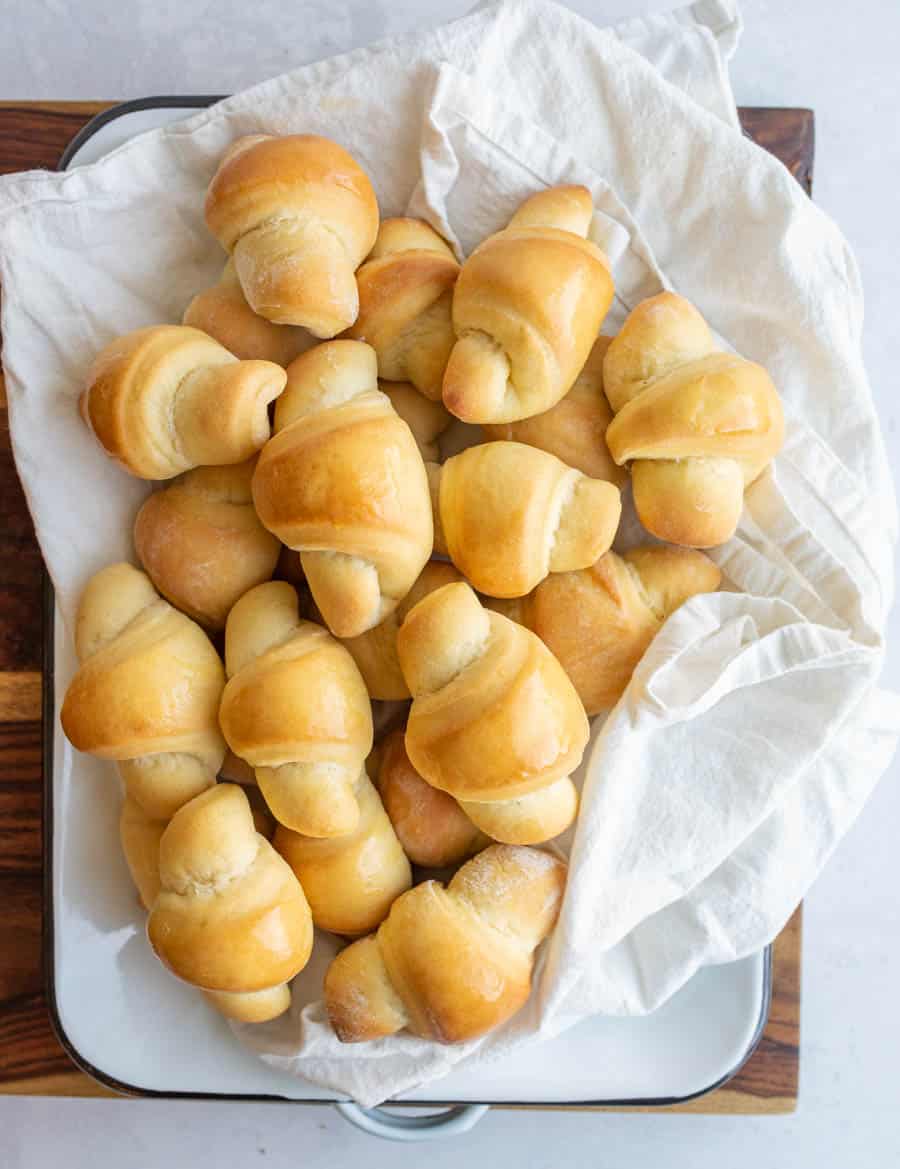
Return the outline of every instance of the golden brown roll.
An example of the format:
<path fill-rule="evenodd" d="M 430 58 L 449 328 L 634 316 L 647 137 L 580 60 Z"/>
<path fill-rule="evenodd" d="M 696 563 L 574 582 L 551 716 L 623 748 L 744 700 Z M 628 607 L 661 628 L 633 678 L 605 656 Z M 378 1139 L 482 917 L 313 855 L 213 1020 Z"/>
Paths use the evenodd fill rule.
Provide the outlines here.
<path fill-rule="evenodd" d="M 697 550 L 662 546 L 634 548 L 621 557 L 610 550 L 588 569 L 548 577 L 530 595 L 512 602 L 486 603 L 536 633 L 552 651 L 573 683 L 589 716 L 612 707 L 623 693 L 639 661 L 666 619 L 691 596 L 717 590 L 722 579 L 718 566 Z"/>
<path fill-rule="evenodd" d="M 613 283 L 606 255 L 587 238 L 593 214 L 592 198 L 585 187 L 563 186 L 543 190 L 525 201 L 505 229 L 486 239 L 463 264 L 453 294 L 452 317 L 456 340 L 445 371 L 442 390 L 445 407 L 464 421 L 478 423 L 510 422 L 547 411 L 568 392 L 586 361 L 613 296 Z"/>
<path fill-rule="evenodd" d="M 627 473 L 614 462 L 607 448 L 605 434 L 613 415 L 603 389 L 602 369 L 604 356 L 612 338 L 601 335 L 596 341 L 585 364 L 571 389 L 556 405 L 543 413 L 514 422 L 484 426 L 485 435 L 490 440 L 516 441 L 544 450 L 591 478 L 605 480 L 621 488 L 627 480 Z"/>
<path fill-rule="evenodd" d="M 195 296 L 184 313 L 183 324 L 200 329 L 212 337 L 241 360 L 264 360 L 273 362 L 283 367 L 315 343 L 315 339 L 307 330 L 290 325 L 279 325 L 255 313 L 246 300 L 235 269 L 234 259 L 230 258 L 216 284 Z"/>
<path fill-rule="evenodd" d="M 123 802 L 119 821 L 120 839 L 127 866 L 144 908 L 150 910 L 160 889 L 159 866 L 159 846 L 167 821 L 150 818 L 139 803 L 127 795 Z"/>
<path fill-rule="evenodd" d="M 399 897 L 377 932 L 350 945 L 333 959 L 324 979 L 325 1004 L 333 1027 L 341 1042 L 359 1042 L 379 1038 L 404 1030 L 439 1043 L 456 1043 L 477 1038 L 505 1022 L 523 1006 L 530 994 L 535 949 L 554 928 L 566 881 L 566 864 L 543 850 L 494 844 L 463 865 L 446 888 L 437 881 L 427 881 Z"/>
<path fill-rule="evenodd" d="M 432 869 L 455 866 L 489 843 L 489 839 L 476 827 L 453 797 L 429 785 L 413 767 L 406 752 L 403 728 L 397 728 L 382 741 L 375 769 L 375 781 L 385 809 L 405 853 L 414 864 Z"/>
<path fill-rule="evenodd" d="M 429 561 L 403 600 L 379 625 L 355 638 L 345 639 L 343 643 L 352 655 L 362 675 L 371 698 L 386 701 L 400 701 L 410 697 L 398 660 L 396 646 L 397 633 L 408 611 L 427 594 L 444 585 L 462 579 L 460 573 L 450 564 L 440 561 Z"/>
<path fill-rule="evenodd" d="M 518 844 L 539 843 L 564 831 L 575 817 L 578 796 L 569 777 L 582 758 L 589 732 L 587 717 L 572 683 L 543 642 L 526 628 L 482 607 L 470 586 L 454 582 L 426 596 L 410 611 L 398 634 L 396 651 L 413 699 L 404 740 L 410 761 L 427 782 L 455 797 L 471 820 L 491 838 Z"/>
<path fill-rule="evenodd" d="M 524 596 L 549 574 L 586 567 L 610 548 L 622 513 L 619 490 L 609 482 L 587 478 L 549 453 L 521 443 L 500 441 L 474 446 L 447 460 L 439 470 L 429 466 L 440 515 L 436 548 L 445 550 L 461 573 L 481 592 L 496 597 Z"/>
<path fill-rule="evenodd" d="M 283 1012 L 291 1002 L 286 984 L 305 966 L 311 951 L 313 937 L 312 920 L 304 892 L 290 868 L 266 840 L 255 831 L 249 805 L 240 786 L 222 783 L 192 800 L 175 814 L 162 836 L 159 853 L 161 888 L 148 919 L 148 937 L 157 956 L 177 977 L 213 993 L 209 1000 L 230 1017 L 259 1022 Z"/>
<path fill-rule="evenodd" d="M 91 578 L 79 602 L 74 643 L 80 666 L 69 685 L 60 714 L 63 730 L 77 750 L 116 761 L 128 794 L 152 820 L 167 820 L 186 802 L 213 784 L 226 750 L 216 716 L 226 677 L 219 656 L 201 628 L 158 596 L 147 576 L 125 563 L 109 566 Z"/>
<path fill-rule="evenodd" d="M 460 268 L 450 247 L 425 221 L 409 218 L 395 218 L 382 221 L 374 249 L 356 274 L 359 293 L 359 315 L 347 335 L 370 344 L 377 353 L 379 377 L 393 381 L 408 381 L 429 399 L 441 399 L 443 373 L 455 339 L 451 317 L 452 291 Z"/>
<path fill-rule="evenodd" d="M 272 581 L 254 588 L 240 599 L 229 614 L 225 636 L 226 664 L 229 679 L 222 696 L 219 724 L 231 750 L 254 767 L 257 782 L 277 822 L 307 835 L 328 837 L 353 832 L 361 816 L 355 788 L 373 739 L 371 708 L 364 682 L 350 654 L 319 625 L 299 619 L 296 591 L 285 582 Z"/>
<path fill-rule="evenodd" d="M 632 311 L 604 358 L 604 386 L 615 416 L 607 431 L 608 450 L 619 465 L 631 464 L 635 505 L 642 524 L 658 538 L 689 547 L 712 547 L 732 537 L 742 512 L 744 490 L 776 455 L 784 440 L 784 420 L 779 396 L 766 371 L 755 362 L 718 350 L 706 323 L 695 307 L 682 297 L 666 292 L 645 300 Z"/>
<path fill-rule="evenodd" d="M 424 460 L 439 462 L 438 440 L 454 419 L 439 401 L 432 401 L 422 395 L 410 383 L 380 381 L 379 388 L 389 399 L 398 416 L 409 426 Z"/>
<path fill-rule="evenodd" d="M 286 860 L 301 883 L 310 905 L 314 923 L 318 927 L 335 933 L 353 936 L 370 932 L 383 920 L 395 898 L 409 888 L 412 880 L 409 863 L 375 788 L 362 768 L 353 787 L 360 813 L 357 825 L 353 832 L 338 837 L 316 838 L 304 836 L 279 825 L 273 841 L 274 847 Z"/>
<path fill-rule="evenodd" d="M 266 442 L 270 434 L 268 405 L 283 391 L 287 375 L 281 367 L 266 361 L 240 361 L 205 332 L 185 326 L 163 325 L 136 330 L 113 341 L 96 357 L 80 400 L 81 415 L 107 453 L 132 474 L 143 479 L 168 479 L 196 466 L 238 463 L 249 458 Z"/>
<path fill-rule="evenodd" d="M 205 211 L 208 228 L 232 257 L 246 300 L 256 313 L 278 324 L 303 326 L 318 338 L 332 337 L 356 321 L 359 305 L 355 271 L 375 243 L 379 222 L 377 200 L 368 177 L 346 150 L 333 141 L 312 135 L 253 135 L 238 139 L 225 154 L 207 192 Z"/>
<path fill-rule="evenodd" d="M 222 629 L 231 606 L 248 590 L 272 577 L 281 547 L 277 539 L 262 526 L 253 507 L 251 485 L 255 460 L 229 466 L 195 468 L 169 486 L 150 495 L 137 514 L 134 529 L 134 542 L 137 555 L 158 591 L 180 609 L 209 629 Z"/>
<path fill-rule="evenodd" d="M 367 344 L 342 339 L 315 347 L 292 363 L 288 372 L 288 389 L 275 412 L 275 435 L 261 454 L 253 480 L 253 497 L 260 520 L 287 545 L 300 551 L 303 570 L 317 606 L 330 630 L 338 637 L 354 637 L 380 623 L 406 595 L 430 556 L 434 537 L 427 475 L 412 433 L 378 389 L 375 353 Z"/>

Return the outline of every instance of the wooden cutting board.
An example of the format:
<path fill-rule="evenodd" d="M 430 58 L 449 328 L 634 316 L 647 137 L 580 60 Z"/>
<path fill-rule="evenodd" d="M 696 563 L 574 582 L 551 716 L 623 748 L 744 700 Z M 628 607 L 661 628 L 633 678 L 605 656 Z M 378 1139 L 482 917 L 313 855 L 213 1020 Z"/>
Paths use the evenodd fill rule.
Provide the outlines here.
<path fill-rule="evenodd" d="M 0 375 L 0 1094 L 91 1096 L 112 1094 L 73 1066 L 54 1035 L 44 997 L 41 946 L 42 914 L 41 802 L 43 781 L 41 747 L 42 561 L 11 454 L 3 383 Z M 726 1087 L 673 1111 L 726 1113 L 774 1113 L 791 1111 L 796 1106 L 799 1060 L 801 918 L 799 909 L 776 942 L 772 1003 L 768 1024 L 756 1053 Z M 113 103 L 0 103 L 0 174 L 35 168 L 54 168 L 64 147 L 87 120 Z M 741 109 L 743 131 L 781 159 L 810 194 L 814 149 L 814 121 L 812 111 L 792 109 Z"/>

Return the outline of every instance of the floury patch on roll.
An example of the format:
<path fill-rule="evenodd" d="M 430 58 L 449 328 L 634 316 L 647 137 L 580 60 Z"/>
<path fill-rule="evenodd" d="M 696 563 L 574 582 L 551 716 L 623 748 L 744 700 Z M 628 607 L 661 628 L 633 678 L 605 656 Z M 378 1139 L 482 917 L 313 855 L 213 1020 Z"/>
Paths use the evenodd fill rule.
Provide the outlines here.
<path fill-rule="evenodd" d="M 403 1030 L 440 1043 L 456 1043 L 477 1038 L 507 1021 L 524 1005 L 530 993 L 535 949 L 554 927 L 563 895 L 567 871 L 564 862 L 538 849 L 493 844 L 461 867 L 446 888 L 437 881 L 426 881 L 398 898 L 378 932 L 352 944 L 334 958 L 324 978 L 325 1004 L 332 1024 L 341 1042 L 352 1043 L 381 1038 Z"/>

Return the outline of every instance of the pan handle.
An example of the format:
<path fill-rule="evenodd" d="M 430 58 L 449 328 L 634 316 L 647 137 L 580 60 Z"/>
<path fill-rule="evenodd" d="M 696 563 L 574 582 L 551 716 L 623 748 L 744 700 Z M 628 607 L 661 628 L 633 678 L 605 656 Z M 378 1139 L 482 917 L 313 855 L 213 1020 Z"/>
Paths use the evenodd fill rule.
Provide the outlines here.
<path fill-rule="evenodd" d="M 443 1112 L 425 1115 L 397 1115 L 378 1107 L 367 1109 L 352 1102 L 336 1102 L 335 1107 L 347 1122 L 370 1134 L 385 1139 L 403 1142 L 413 1142 L 439 1139 L 468 1132 L 488 1110 L 489 1106 L 485 1104 L 457 1105 Z"/>

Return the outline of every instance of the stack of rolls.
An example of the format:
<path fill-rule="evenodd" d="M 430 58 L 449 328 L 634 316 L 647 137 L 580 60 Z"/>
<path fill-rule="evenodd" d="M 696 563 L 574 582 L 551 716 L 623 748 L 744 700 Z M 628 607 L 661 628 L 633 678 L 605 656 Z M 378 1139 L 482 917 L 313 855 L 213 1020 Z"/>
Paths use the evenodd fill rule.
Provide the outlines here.
<path fill-rule="evenodd" d="M 307 964 L 318 928 L 349 940 L 327 970 L 322 995 L 338 1039 L 356 1044 L 404 1031 L 445 1044 L 470 1040 L 505 1022 L 528 999 L 538 947 L 553 929 L 565 889 L 566 865 L 553 841 L 576 821 L 580 793 L 572 777 L 584 757 L 592 717 L 620 701 L 646 648 L 677 607 L 720 586 L 720 570 L 702 551 L 732 537 L 746 490 L 772 460 L 784 438 L 780 401 L 763 367 L 718 349 L 698 309 L 668 291 L 636 305 L 615 337 L 600 332 L 615 291 L 609 261 L 592 239 L 593 200 L 586 187 L 562 186 L 535 193 L 464 260 L 423 220 L 381 217 L 371 180 L 341 145 L 315 135 L 256 135 L 237 140 L 223 157 L 206 195 L 206 223 L 227 254 L 221 276 L 187 305 L 181 324 L 157 323 L 111 340 L 91 366 L 79 408 L 100 445 L 128 474 L 160 482 L 134 517 L 135 561 L 106 567 L 86 581 L 74 630 L 79 665 L 61 707 L 63 729 L 76 748 L 116 762 L 123 785 L 121 844 L 159 959 L 227 1018 L 259 1024 L 291 1008 L 290 980 Z M 613 549 L 629 478 L 639 519 L 654 540 L 622 552 Z"/>

